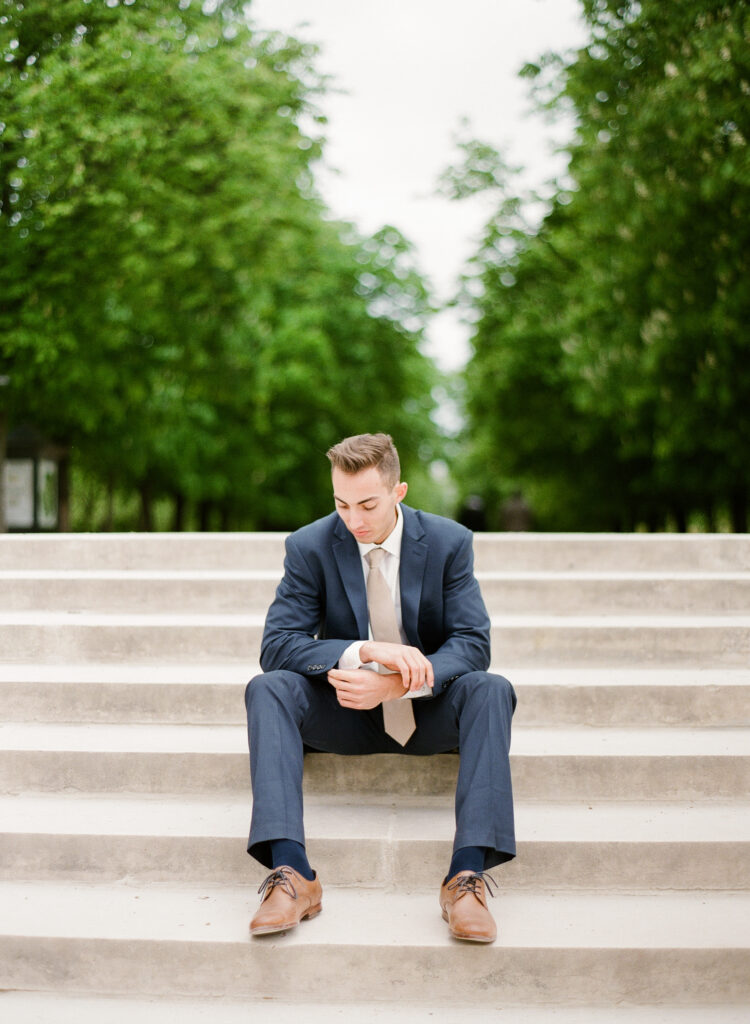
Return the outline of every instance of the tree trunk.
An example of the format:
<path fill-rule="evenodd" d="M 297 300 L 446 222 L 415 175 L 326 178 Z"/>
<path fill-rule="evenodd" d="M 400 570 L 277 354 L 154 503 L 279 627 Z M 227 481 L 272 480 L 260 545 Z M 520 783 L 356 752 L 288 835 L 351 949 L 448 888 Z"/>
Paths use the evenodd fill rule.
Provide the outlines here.
<path fill-rule="evenodd" d="M 0 411 L 0 532 L 6 532 L 5 507 L 5 492 L 4 484 L 7 430 L 7 416 L 5 412 Z"/>
<path fill-rule="evenodd" d="M 67 457 L 60 460 L 58 469 L 59 475 L 59 494 L 58 527 L 59 532 L 70 532 L 70 473 L 69 460 Z"/>
<path fill-rule="evenodd" d="M 84 531 L 88 532 L 95 531 L 94 520 L 94 513 L 96 502 L 97 492 L 93 483 L 87 481 L 88 485 L 85 490 L 81 512 L 81 521 Z"/>
<path fill-rule="evenodd" d="M 730 496 L 730 515 L 733 533 L 747 533 L 748 499 L 747 488 L 743 485 L 739 483 L 733 490 Z"/>
<path fill-rule="evenodd" d="M 673 506 L 673 514 L 677 531 L 681 533 L 687 533 L 687 515 L 685 509 L 680 506 Z"/>
<path fill-rule="evenodd" d="M 184 531 L 185 525 L 186 502 L 183 494 L 176 494 L 173 496 L 174 502 L 174 507 L 172 523 L 172 529 L 175 533 Z"/>
<path fill-rule="evenodd" d="M 199 517 L 199 530 L 202 532 L 206 532 L 210 531 L 211 505 L 211 501 L 205 500 L 200 502 L 198 507 Z"/>
<path fill-rule="evenodd" d="M 153 519 L 152 506 L 151 489 L 148 483 L 144 483 L 139 487 L 139 491 L 141 503 L 139 519 L 139 530 L 146 532 L 153 532 Z"/>
<path fill-rule="evenodd" d="M 637 520 L 637 512 L 634 507 L 627 505 L 621 509 L 619 518 L 613 532 L 623 532 L 628 533 L 634 531 Z"/>
<path fill-rule="evenodd" d="M 103 532 L 111 532 L 113 528 L 114 510 L 114 484 L 112 480 L 109 480 L 107 484 L 107 502 L 105 518 L 103 526 Z"/>

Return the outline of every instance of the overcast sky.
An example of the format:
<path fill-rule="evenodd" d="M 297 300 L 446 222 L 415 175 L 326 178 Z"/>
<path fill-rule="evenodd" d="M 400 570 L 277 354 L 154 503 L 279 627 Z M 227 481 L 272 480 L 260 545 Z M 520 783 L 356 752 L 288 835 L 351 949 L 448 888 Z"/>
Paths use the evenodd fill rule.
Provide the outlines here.
<path fill-rule="evenodd" d="M 488 207 L 479 200 L 454 203 L 435 194 L 439 174 L 457 157 L 454 142 L 463 118 L 469 120 L 471 135 L 492 143 L 512 162 L 526 166 L 530 183 L 540 184 L 560 173 L 563 165 L 551 152 L 564 136 L 565 128 L 554 129 L 532 113 L 527 83 L 517 77 L 519 68 L 549 50 L 560 52 L 581 45 L 586 36 L 575 0 L 380 0 L 252 0 L 251 17 L 262 29 L 278 29 L 320 45 L 317 69 L 332 77 L 332 89 L 319 105 L 329 120 L 324 165 L 318 171 L 318 186 L 335 216 L 354 222 L 363 233 L 372 233 L 387 223 L 394 224 L 416 245 L 419 268 L 426 274 L 439 301 L 451 298 L 466 260 L 472 253 Z M 428 351 L 446 370 L 459 366 L 467 359 L 468 328 L 449 310 L 434 318 L 428 333 Z"/>

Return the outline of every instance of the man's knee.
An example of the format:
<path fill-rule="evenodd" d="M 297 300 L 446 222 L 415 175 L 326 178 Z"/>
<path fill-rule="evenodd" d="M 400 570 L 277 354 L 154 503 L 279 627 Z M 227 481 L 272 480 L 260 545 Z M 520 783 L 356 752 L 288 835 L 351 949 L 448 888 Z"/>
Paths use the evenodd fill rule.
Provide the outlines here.
<path fill-rule="evenodd" d="M 509 707 L 512 713 L 516 708 L 517 699 L 514 688 L 508 679 L 500 675 L 483 671 L 476 671 L 461 676 L 451 684 L 451 688 L 456 687 L 463 689 L 465 698 L 498 704 L 503 707 Z"/>
<path fill-rule="evenodd" d="M 266 706 L 270 703 L 285 703 L 289 705 L 297 690 L 295 674 L 282 670 L 277 670 L 256 675 L 248 683 L 245 690 L 245 700 L 246 708 L 249 714 L 251 707 L 259 705 Z"/>

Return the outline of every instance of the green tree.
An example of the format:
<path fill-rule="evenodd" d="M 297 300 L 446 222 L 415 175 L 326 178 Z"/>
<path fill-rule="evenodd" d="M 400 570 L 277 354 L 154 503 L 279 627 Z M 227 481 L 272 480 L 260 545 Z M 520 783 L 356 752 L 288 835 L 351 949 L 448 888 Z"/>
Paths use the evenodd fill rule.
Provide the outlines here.
<path fill-rule="evenodd" d="M 750 442 L 750 345 L 746 328 L 750 312 L 750 210 L 748 5 L 689 0 L 680 4 L 591 0 L 583 5 L 593 38 L 567 65 L 551 57 L 526 69 L 554 109 L 573 110 L 577 125 L 567 183 L 558 186 L 541 225 L 522 230 L 514 251 L 496 266 L 484 257 L 476 353 L 467 383 L 472 422 L 485 453 L 513 433 L 523 462 L 515 467 L 531 495 L 544 495 L 542 518 L 547 525 L 586 527 L 686 525 L 692 512 L 703 512 L 709 525 L 726 509 L 736 529 L 746 529 L 749 476 L 745 453 Z M 543 407 L 516 399 L 518 421 L 513 430 L 500 422 L 517 387 L 543 396 Z M 483 412 L 477 385 L 487 374 L 491 360 L 498 367 L 489 398 Z M 518 459 L 504 453 L 500 458 L 505 475 Z M 517 376 L 518 361 L 526 368 L 526 378 Z M 504 359 L 517 367 L 506 375 Z"/>
<path fill-rule="evenodd" d="M 241 0 L 199 4 L 188 0 L 0 0 L 1 235 L 5 254 L 0 272 L 0 371 L 9 376 L 10 414 L 27 416 L 72 447 L 78 467 L 113 494 L 140 494 L 140 526 L 152 527 L 154 500 L 168 497 L 174 504 L 174 526 L 184 524 L 186 507 L 198 508 L 200 525 L 289 526 L 306 517 L 321 502 L 321 485 L 306 487 L 307 462 L 347 429 L 361 429 L 363 411 L 429 445 L 431 369 L 419 350 L 427 299 L 401 239 L 391 231 L 367 242 L 331 222 L 313 190 L 311 168 L 322 142 L 299 125 L 315 125 L 314 101 L 323 84 L 312 67 L 313 49 L 280 35 L 254 33 Z"/>

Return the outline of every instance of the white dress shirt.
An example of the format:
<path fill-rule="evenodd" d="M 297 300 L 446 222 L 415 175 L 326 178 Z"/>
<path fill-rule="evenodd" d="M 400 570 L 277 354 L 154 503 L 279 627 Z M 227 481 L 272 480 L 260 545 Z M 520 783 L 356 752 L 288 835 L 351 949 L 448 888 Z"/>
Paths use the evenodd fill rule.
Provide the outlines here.
<path fill-rule="evenodd" d="M 380 547 L 387 552 L 380 565 L 380 569 L 385 579 L 394 603 L 397 623 L 402 644 L 408 645 L 402 622 L 399 574 L 403 528 L 403 517 L 399 504 L 396 509 L 397 520 L 394 528 L 381 545 L 357 543 L 359 549 L 363 574 L 366 585 L 370 568 L 365 558 L 374 547 Z M 363 664 L 360 658 L 360 651 L 364 641 L 356 641 L 346 648 L 339 660 L 338 667 L 345 670 L 364 668 L 385 672 L 392 671 L 374 662 Z M 419 691 L 404 693 L 404 698 L 413 698 L 428 695 L 433 691 L 425 684 Z M 368 625 L 368 637 L 372 639 L 371 629 Z"/>

